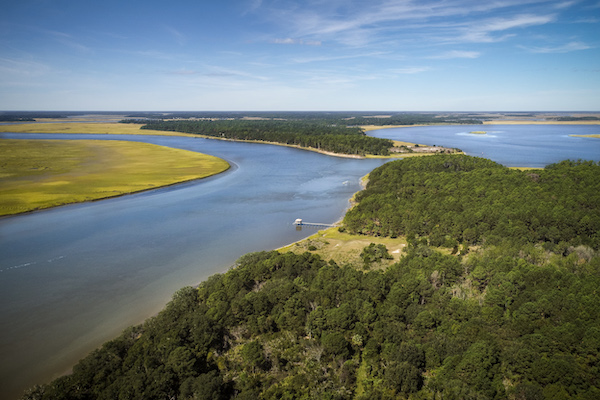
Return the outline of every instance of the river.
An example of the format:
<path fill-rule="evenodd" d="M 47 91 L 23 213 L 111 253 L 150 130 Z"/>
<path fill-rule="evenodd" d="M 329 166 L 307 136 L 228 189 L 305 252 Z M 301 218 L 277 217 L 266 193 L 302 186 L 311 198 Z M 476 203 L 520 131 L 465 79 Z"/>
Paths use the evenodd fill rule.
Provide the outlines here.
<path fill-rule="evenodd" d="M 103 139 L 133 140 L 202 152 L 226 159 L 233 166 L 229 171 L 207 179 L 102 201 L 66 206 L 34 213 L 0 219 L 0 398 L 14 398 L 25 388 L 64 373 L 81 357 L 128 326 L 141 322 L 161 309 L 177 289 L 203 280 L 213 274 L 227 270 L 239 256 L 249 252 L 277 248 L 312 234 L 315 230 L 297 230 L 292 224 L 297 217 L 311 222 L 332 223 L 342 217 L 352 194 L 360 189 L 359 178 L 386 161 L 373 159 L 360 160 L 332 157 L 306 151 L 273 145 L 229 142 L 196 138 L 150 136 L 0 134 L 4 138 Z M 471 155 L 486 157 L 508 166 L 541 167 L 566 158 L 600 160 L 600 139 L 571 137 L 570 134 L 598 134 L 600 126 L 562 125 L 488 125 L 397 128 L 370 132 L 374 136 L 426 144 L 461 148 Z M 485 136 L 468 132 L 486 130 Z"/>
<path fill-rule="evenodd" d="M 142 136 L 2 134 L 0 137 L 134 140 L 207 153 L 226 159 L 233 166 L 229 171 L 207 179 L 112 199 L 68 206 L 0 219 L 0 397 L 9 398 L 17 396 L 25 387 L 46 381 L 66 371 L 81 357 L 128 326 L 139 323 L 162 308 L 178 288 L 198 283 L 213 274 L 226 271 L 242 254 L 277 248 L 311 235 L 316 229 L 297 230 L 293 223 L 296 218 L 322 223 L 332 223 L 341 218 L 349 205 L 348 200 L 360 187 L 360 178 L 385 161 L 339 158 L 281 146 L 178 137 Z"/>

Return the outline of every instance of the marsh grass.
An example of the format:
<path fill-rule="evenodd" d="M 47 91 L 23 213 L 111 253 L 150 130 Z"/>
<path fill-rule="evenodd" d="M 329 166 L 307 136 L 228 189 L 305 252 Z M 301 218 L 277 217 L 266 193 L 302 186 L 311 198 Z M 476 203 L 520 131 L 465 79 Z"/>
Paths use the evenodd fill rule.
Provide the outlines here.
<path fill-rule="evenodd" d="M 38 140 L 0 139 L 0 215 L 8 215 L 73 203 L 112 197 L 206 177 L 226 170 L 230 167 L 226 161 L 215 157 L 189 151 L 136 142 L 87 140 L 70 141 L 54 140 Z"/>

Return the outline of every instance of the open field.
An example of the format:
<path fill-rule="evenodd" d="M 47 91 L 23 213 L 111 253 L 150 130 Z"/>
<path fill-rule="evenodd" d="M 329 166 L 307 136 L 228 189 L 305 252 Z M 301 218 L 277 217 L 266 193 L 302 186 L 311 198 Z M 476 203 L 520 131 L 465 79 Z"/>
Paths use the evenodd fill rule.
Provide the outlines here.
<path fill-rule="evenodd" d="M 77 141 L 0 139 L 0 215 L 8 215 L 73 203 L 112 197 L 206 177 L 229 169 L 229 164 L 225 161 L 215 157 L 189 151 L 136 142 L 84 140 Z"/>
<path fill-rule="evenodd" d="M 404 237 L 397 238 L 362 236 L 339 232 L 337 227 L 334 227 L 319 231 L 305 240 L 300 241 L 279 249 L 281 251 L 290 251 L 299 254 L 309 251 L 312 253 L 320 255 L 324 260 L 334 259 L 339 265 L 350 264 L 357 266 L 363 264 L 360 255 L 364 248 L 372 243 L 385 245 L 392 256 L 394 260 L 383 260 L 380 262 L 372 264 L 371 268 L 377 268 L 384 269 L 391 265 L 399 260 L 407 243 Z"/>
<path fill-rule="evenodd" d="M 20 124 L 0 125 L 0 132 L 29 133 L 65 133 L 88 134 L 115 134 L 138 135 L 184 136 L 185 137 L 198 137 L 198 135 L 174 132 L 169 132 L 146 130 L 140 130 L 141 124 L 105 123 L 77 122 L 53 122 L 51 123 L 32 123 Z"/>

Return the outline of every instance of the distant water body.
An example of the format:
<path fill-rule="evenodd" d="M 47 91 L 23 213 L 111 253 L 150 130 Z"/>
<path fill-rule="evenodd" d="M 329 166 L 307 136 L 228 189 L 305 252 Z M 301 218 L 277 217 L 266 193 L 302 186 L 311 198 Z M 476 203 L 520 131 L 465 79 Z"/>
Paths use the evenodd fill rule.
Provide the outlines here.
<path fill-rule="evenodd" d="M 487 158 L 509 167 L 536 167 L 541 168 L 549 164 L 554 163 L 567 159 L 575 160 L 579 159 L 600 161 L 600 138 L 588 138 L 574 137 L 569 135 L 581 135 L 600 134 L 600 125 L 454 125 L 450 126 L 429 126 L 398 128 L 391 128 L 368 132 L 372 136 L 423 144 L 458 148 L 470 155 Z M 475 131 L 485 131 L 487 134 L 471 134 Z"/>

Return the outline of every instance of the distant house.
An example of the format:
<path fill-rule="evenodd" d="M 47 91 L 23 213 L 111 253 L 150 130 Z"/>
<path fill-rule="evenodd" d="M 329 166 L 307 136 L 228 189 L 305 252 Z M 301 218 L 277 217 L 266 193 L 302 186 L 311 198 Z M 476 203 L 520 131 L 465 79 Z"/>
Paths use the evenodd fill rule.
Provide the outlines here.
<path fill-rule="evenodd" d="M 299 218 L 294 221 L 294 225 L 302 225 L 303 221 L 303 220 Z"/>

